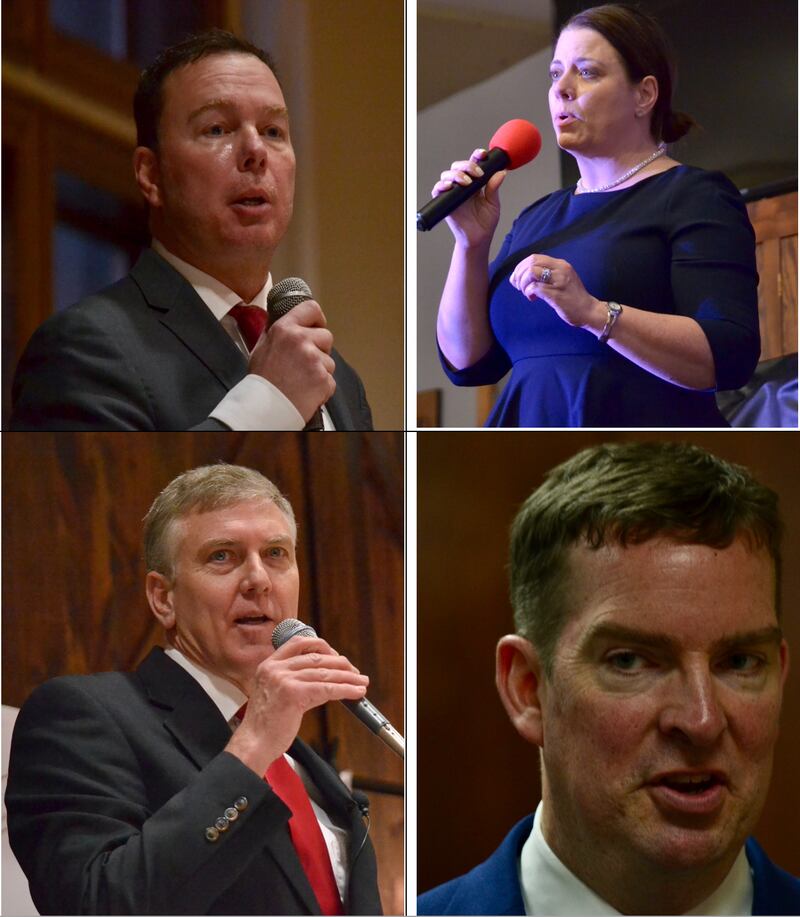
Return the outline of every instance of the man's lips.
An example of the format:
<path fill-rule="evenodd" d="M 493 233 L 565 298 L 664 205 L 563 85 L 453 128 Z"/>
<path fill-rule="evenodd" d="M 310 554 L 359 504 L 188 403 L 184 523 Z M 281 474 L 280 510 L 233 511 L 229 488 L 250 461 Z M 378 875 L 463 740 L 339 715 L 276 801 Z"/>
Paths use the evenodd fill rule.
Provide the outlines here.
<path fill-rule="evenodd" d="M 252 614 L 240 615 L 234 619 L 234 624 L 237 626 L 251 627 L 264 625 L 268 623 L 274 623 L 267 615 L 255 613 Z"/>
<path fill-rule="evenodd" d="M 660 808 L 669 813 L 706 815 L 713 814 L 721 807 L 728 785 L 727 775 L 718 770 L 682 770 L 661 773 L 647 783 L 646 788 Z"/>

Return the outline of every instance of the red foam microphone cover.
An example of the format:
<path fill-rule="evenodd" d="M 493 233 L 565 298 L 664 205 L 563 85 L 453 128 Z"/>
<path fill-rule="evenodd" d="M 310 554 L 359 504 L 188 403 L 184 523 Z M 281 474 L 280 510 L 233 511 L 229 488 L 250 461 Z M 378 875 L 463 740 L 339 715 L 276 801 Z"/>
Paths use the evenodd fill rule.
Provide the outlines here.
<path fill-rule="evenodd" d="M 503 124 L 495 133 L 491 139 L 488 149 L 499 148 L 506 152 L 510 160 L 508 168 L 515 169 L 529 162 L 537 156 L 541 147 L 541 136 L 539 130 L 530 122 L 523 119 L 513 119 Z"/>

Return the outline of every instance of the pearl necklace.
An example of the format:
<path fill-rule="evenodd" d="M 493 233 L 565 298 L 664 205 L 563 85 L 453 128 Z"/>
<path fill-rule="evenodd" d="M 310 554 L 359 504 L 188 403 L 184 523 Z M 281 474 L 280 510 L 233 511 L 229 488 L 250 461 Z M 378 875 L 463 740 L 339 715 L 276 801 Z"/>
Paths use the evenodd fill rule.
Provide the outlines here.
<path fill-rule="evenodd" d="M 655 152 L 643 161 L 636 165 L 616 180 L 600 187 L 590 189 L 585 187 L 582 178 L 577 181 L 577 188 L 584 193 L 594 193 L 606 191 L 622 183 L 640 171 L 646 166 L 665 153 L 667 148 L 663 141 L 658 147 Z"/>

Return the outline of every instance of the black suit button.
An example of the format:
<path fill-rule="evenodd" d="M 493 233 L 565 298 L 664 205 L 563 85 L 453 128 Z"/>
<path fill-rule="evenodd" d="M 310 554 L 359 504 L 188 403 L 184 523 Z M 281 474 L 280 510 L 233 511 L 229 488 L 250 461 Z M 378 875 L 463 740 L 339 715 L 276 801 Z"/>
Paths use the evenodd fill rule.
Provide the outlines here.
<path fill-rule="evenodd" d="M 229 826 L 229 820 L 225 816 L 221 816 L 215 820 L 215 826 L 221 833 L 227 830 Z"/>
<path fill-rule="evenodd" d="M 235 821 L 239 816 L 239 812 L 235 807 L 230 807 L 225 809 L 224 814 L 227 819 L 231 822 Z"/>
<path fill-rule="evenodd" d="M 248 805 L 248 801 L 247 797 L 243 796 L 235 800 L 234 807 L 240 812 L 244 811 Z"/>
<path fill-rule="evenodd" d="M 219 831 L 214 827 L 209 827 L 205 829 L 205 836 L 207 840 L 211 842 L 215 842 L 219 837 Z"/>

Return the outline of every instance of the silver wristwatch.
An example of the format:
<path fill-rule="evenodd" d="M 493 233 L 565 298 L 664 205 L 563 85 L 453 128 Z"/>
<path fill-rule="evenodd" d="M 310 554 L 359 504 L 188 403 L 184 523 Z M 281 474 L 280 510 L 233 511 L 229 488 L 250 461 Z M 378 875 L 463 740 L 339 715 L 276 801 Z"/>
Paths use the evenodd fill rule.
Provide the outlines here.
<path fill-rule="evenodd" d="M 603 344 L 607 342 L 610 336 L 614 326 L 617 320 L 622 313 L 623 309 L 619 303 L 609 300 L 606 304 L 608 316 L 602 332 L 598 339 L 599 343 Z"/>

